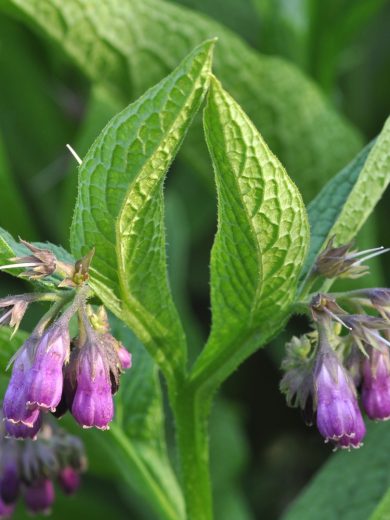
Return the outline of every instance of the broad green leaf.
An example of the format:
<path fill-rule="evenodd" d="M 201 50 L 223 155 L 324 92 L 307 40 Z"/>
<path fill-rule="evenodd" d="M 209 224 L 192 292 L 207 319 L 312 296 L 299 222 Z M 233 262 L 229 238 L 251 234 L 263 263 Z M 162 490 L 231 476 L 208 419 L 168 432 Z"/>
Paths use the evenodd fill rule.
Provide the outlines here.
<path fill-rule="evenodd" d="M 218 81 L 213 78 L 204 115 L 206 138 L 215 171 L 218 199 L 218 229 L 211 256 L 211 285 L 212 327 L 209 340 L 194 369 L 194 378 L 211 368 L 229 373 L 240 358 L 248 355 L 252 349 L 261 345 L 251 345 L 249 352 L 243 347 L 248 338 L 259 331 L 264 334 L 284 319 L 288 308 L 294 297 L 299 275 L 308 246 L 309 234 L 306 212 L 299 192 L 276 157 L 271 152 L 260 134 L 238 104 L 222 88 Z"/>
<path fill-rule="evenodd" d="M 303 275 L 308 273 L 319 253 L 331 236 L 335 235 L 339 244 L 345 243 L 354 238 L 375 207 L 390 181 L 390 119 L 388 119 L 381 133 L 376 140 L 365 147 L 356 158 L 327 184 L 308 207 L 309 220 L 311 225 L 311 244 Z"/>
<path fill-rule="evenodd" d="M 184 334 L 171 296 L 167 278 L 163 210 L 163 183 L 165 175 L 205 94 L 209 78 L 213 41 L 207 41 L 196 49 L 165 79 L 111 120 L 92 146 L 80 167 L 79 178 L 79 191 L 71 233 L 72 250 L 77 257 L 86 254 L 92 247 L 96 247 L 91 283 L 97 294 L 112 312 L 127 323 L 132 328 L 170 380 L 174 371 L 183 369 L 186 353 Z"/>
<path fill-rule="evenodd" d="M 282 161 L 309 201 L 325 181 L 351 159 L 361 146 L 359 136 L 326 102 L 317 88 L 294 67 L 281 59 L 261 56 L 232 32 L 206 17 L 176 5 L 159 0 L 77 0 L 42 2 L 38 0 L 0 0 L 0 7 L 17 15 L 60 46 L 93 82 L 103 84 L 124 107 L 131 95 L 134 99 L 174 68 L 184 54 L 206 38 L 217 36 L 219 40 L 216 50 L 215 71 L 227 88 L 262 131 L 267 142 Z M 208 178 L 209 166 L 204 149 L 201 127 L 199 123 L 190 134 L 191 140 L 184 144 L 183 154 Z"/>
<path fill-rule="evenodd" d="M 334 520 L 367 520 L 374 511 L 377 505 L 387 492 L 390 486 L 390 463 L 387 455 L 390 449 L 390 425 L 386 423 L 371 423 L 363 447 L 357 451 L 349 452 L 340 452 L 333 455 L 289 509 L 283 517 L 283 520 Z"/>

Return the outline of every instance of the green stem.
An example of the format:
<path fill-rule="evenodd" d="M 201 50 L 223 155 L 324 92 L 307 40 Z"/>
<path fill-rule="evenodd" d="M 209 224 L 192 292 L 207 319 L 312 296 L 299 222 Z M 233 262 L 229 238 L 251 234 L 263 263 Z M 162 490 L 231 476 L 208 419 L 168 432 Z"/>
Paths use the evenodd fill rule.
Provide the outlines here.
<path fill-rule="evenodd" d="M 212 502 L 211 483 L 209 465 L 208 419 L 211 405 L 211 396 L 204 396 L 186 382 L 181 388 L 173 407 L 176 421 L 177 439 L 181 468 L 181 476 L 188 520 L 213 520 Z"/>

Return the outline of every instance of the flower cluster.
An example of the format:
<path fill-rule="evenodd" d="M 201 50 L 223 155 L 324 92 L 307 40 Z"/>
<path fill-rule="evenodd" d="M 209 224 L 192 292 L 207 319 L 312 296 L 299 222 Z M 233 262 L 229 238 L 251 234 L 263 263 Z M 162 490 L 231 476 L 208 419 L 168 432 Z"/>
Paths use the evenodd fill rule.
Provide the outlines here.
<path fill-rule="evenodd" d="M 32 256 L 13 259 L 11 267 L 28 268 L 27 276 L 34 278 L 55 275 L 59 268 L 66 278 L 57 286 L 64 288 L 51 293 L 38 293 L 13 296 L 0 300 L 0 308 L 5 309 L 0 321 L 17 329 L 29 304 L 35 301 L 54 301 L 53 305 L 42 319 L 11 361 L 13 365 L 10 381 L 3 400 L 3 411 L 6 433 L 13 438 L 35 439 L 41 427 L 44 415 L 50 412 L 59 418 L 68 410 L 83 428 L 95 427 L 103 430 L 108 429 L 114 414 L 113 396 L 119 388 L 120 374 L 131 366 L 131 354 L 110 333 L 107 315 L 103 306 L 95 310 L 86 303 L 91 294 L 87 281 L 87 273 L 91 255 L 84 258 L 73 267 L 59 262 L 52 253 L 24 243 L 33 252 Z M 78 318 L 78 335 L 70 336 L 70 322 L 74 316 Z"/>
<path fill-rule="evenodd" d="M 0 426 L 0 518 L 10 518 L 14 512 L 15 506 L 20 496 L 23 497 L 27 510 L 32 514 L 49 512 L 55 499 L 55 481 L 65 494 L 70 495 L 76 492 L 80 484 L 80 475 L 86 468 L 86 460 L 82 443 L 77 437 L 68 434 L 63 430 L 52 424 L 45 417 L 43 427 L 37 438 L 36 443 L 30 440 L 20 443 L 11 438 L 6 437 L 2 422 Z"/>
<path fill-rule="evenodd" d="M 361 406 L 369 419 L 380 421 L 390 419 L 390 289 L 376 288 L 329 295 L 319 293 L 312 296 L 309 305 L 314 327 L 313 332 L 294 339 L 287 345 L 287 354 L 282 366 L 285 373 L 281 383 L 281 389 L 286 395 L 288 405 L 300 407 L 310 422 L 316 421 L 317 428 L 326 441 L 331 441 L 335 448 L 347 449 L 360 447 L 366 432 Z M 335 276 L 348 273 L 354 279 L 364 268 L 353 259 L 360 255 L 355 253 L 351 256 L 348 245 L 337 248 L 328 247 L 317 262 L 316 270 L 324 275 Z M 375 248 L 374 255 L 380 250 Z"/>

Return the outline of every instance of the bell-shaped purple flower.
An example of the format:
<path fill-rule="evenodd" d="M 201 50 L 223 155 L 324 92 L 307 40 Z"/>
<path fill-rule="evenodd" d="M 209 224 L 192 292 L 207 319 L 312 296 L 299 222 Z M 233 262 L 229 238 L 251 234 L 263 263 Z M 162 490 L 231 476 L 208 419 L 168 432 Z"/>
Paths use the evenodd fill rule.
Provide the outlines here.
<path fill-rule="evenodd" d="M 35 440 L 38 433 L 41 427 L 42 423 L 42 419 L 41 414 L 38 409 L 38 414 L 36 420 L 32 426 L 28 426 L 22 423 L 14 423 L 9 421 L 5 421 L 5 428 L 7 436 L 17 439 L 31 439 Z"/>
<path fill-rule="evenodd" d="M 104 430 L 109 428 L 109 423 L 113 419 L 114 409 L 111 388 L 111 383 L 109 370 L 104 361 L 101 354 L 97 351 L 84 353 L 79 359 L 77 375 L 77 387 L 72 406 L 72 414 L 78 423 L 85 428 L 95 427 Z"/>
<path fill-rule="evenodd" d="M 16 458 L 12 459 L 10 456 L 9 459 L 3 464 L 2 471 L 2 476 L 0 482 L 0 499 L 6 504 L 11 504 L 15 503 L 18 497 L 20 489 L 20 477 L 19 470 Z"/>
<path fill-rule="evenodd" d="M 71 466 L 67 466 L 61 470 L 58 475 L 58 481 L 59 485 L 66 495 L 70 495 L 74 494 L 78 489 L 80 485 L 80 476 L 78 472 L 73 468 Z"/>
<path fill-rule="evenodd" d="M 130 352 L 129 352 L 121 343 L 117 352 L 121 365 L 121 369 L 123 370 L 130 369 L 132 365 L 132 356 Z"/>
<path fill-rule="evenodd" d="M 27 399 L 27 391 L 26 378 L 31 366 L 29 347 L 32 346 L 31 342 L 26 344 L 14 362 L 12 374 L 4 397 L 3 408 L 4 419 L 8 422 L 17 423 L 22 423 L 28 426 L 32 427 L 36 422 L 39 414 L 39 410 L 29 410 L 26 405 Z"/>
<path fill-rule="evenodd" d="M 11 518 L 14 511 L 14 504 L 7 504 L 3 501 L 0 498 L 0 520 L 4 519 L 8 519 Z"/>
<path fill-rule="evenodd" d="M 25 490 L 24 497 L 27 508 L 29 512 L 34 513 L 49 513 L 55 498 L 54 486 L 51 480 L 46 478 L 40 478 L 39 480 L 35 481 L 28 486 Z"/>
<path fill-rule="evenodd" d="M 362 403 L 369 418 L 375 420 L 386 420 L 390 418 L 390 355 L 387 347 L 380 349 L 370 347 L 369 359 L 364 360 L 363 368 Z"/>
<path fill-rule="evenodd" d="M 70 340 L 68 328 L 62 323 L 55 324 L 45 333 L 37 346 L 34 362 L 27 377 L 27 405 L 31 408 L 38 408 L 44 411 L 54 411 L 61 400 L 63 385 L 63 365 L 68 360 L 70 349 Z"/>
<path fill-rule="evenodd" d="M 365 434 L 365 426 L 357 402 L 355 390 L 350 377 L 340 363 L 336 355 L 330 348 L 320 351 L 317 361 L 314 375 L 315 381 L 316 400 L 317 408 L 317 426 L 321 434 L 327 441 L 331 440 L 339 447 L 344 448 L 359 447 Z"/>

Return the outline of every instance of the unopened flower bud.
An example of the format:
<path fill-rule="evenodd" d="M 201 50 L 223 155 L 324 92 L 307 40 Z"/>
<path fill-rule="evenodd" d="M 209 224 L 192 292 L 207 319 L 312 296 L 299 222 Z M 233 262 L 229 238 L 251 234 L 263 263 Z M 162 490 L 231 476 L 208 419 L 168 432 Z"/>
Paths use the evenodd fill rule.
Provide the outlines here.
<path fill-rule="evenodd" d="M 118 349 L 118 355 L 121 365 L 122 370 L 130 369 L 132 365 L 132 356 L 130 352 L 121 344 L 120 345 Z"/>
<path fill-rule="evenodd" d="M 3 465 L 1 473 L 0 488 L 0 497 L 2 501 L 6 504 L 11 504 L 15 503 L 19 495 L 20 487 L 20 478 L 18 465 L 15 456 L 14 459 L 9 458 L 9 460 Z"/>
<path fill-rule="evenodd" d="M 78 472 L 72 467 L 68 466 L 61 470 L 58 475 L 58 482 L 61 488 L 65 494 L 70 495 L 74 494 L 78 489 L 80 485 L 80 476 Z"/>
<path fill-rule="evenodd" d="M 27 509 L 32 513 L 41 513 L 46 514 L 50 512 L 52 504 L 54 503 L 55 495 L 53 483 L 50 479 L 42 478 L 28 485 L 25 490 L 24 497 Z"/>

